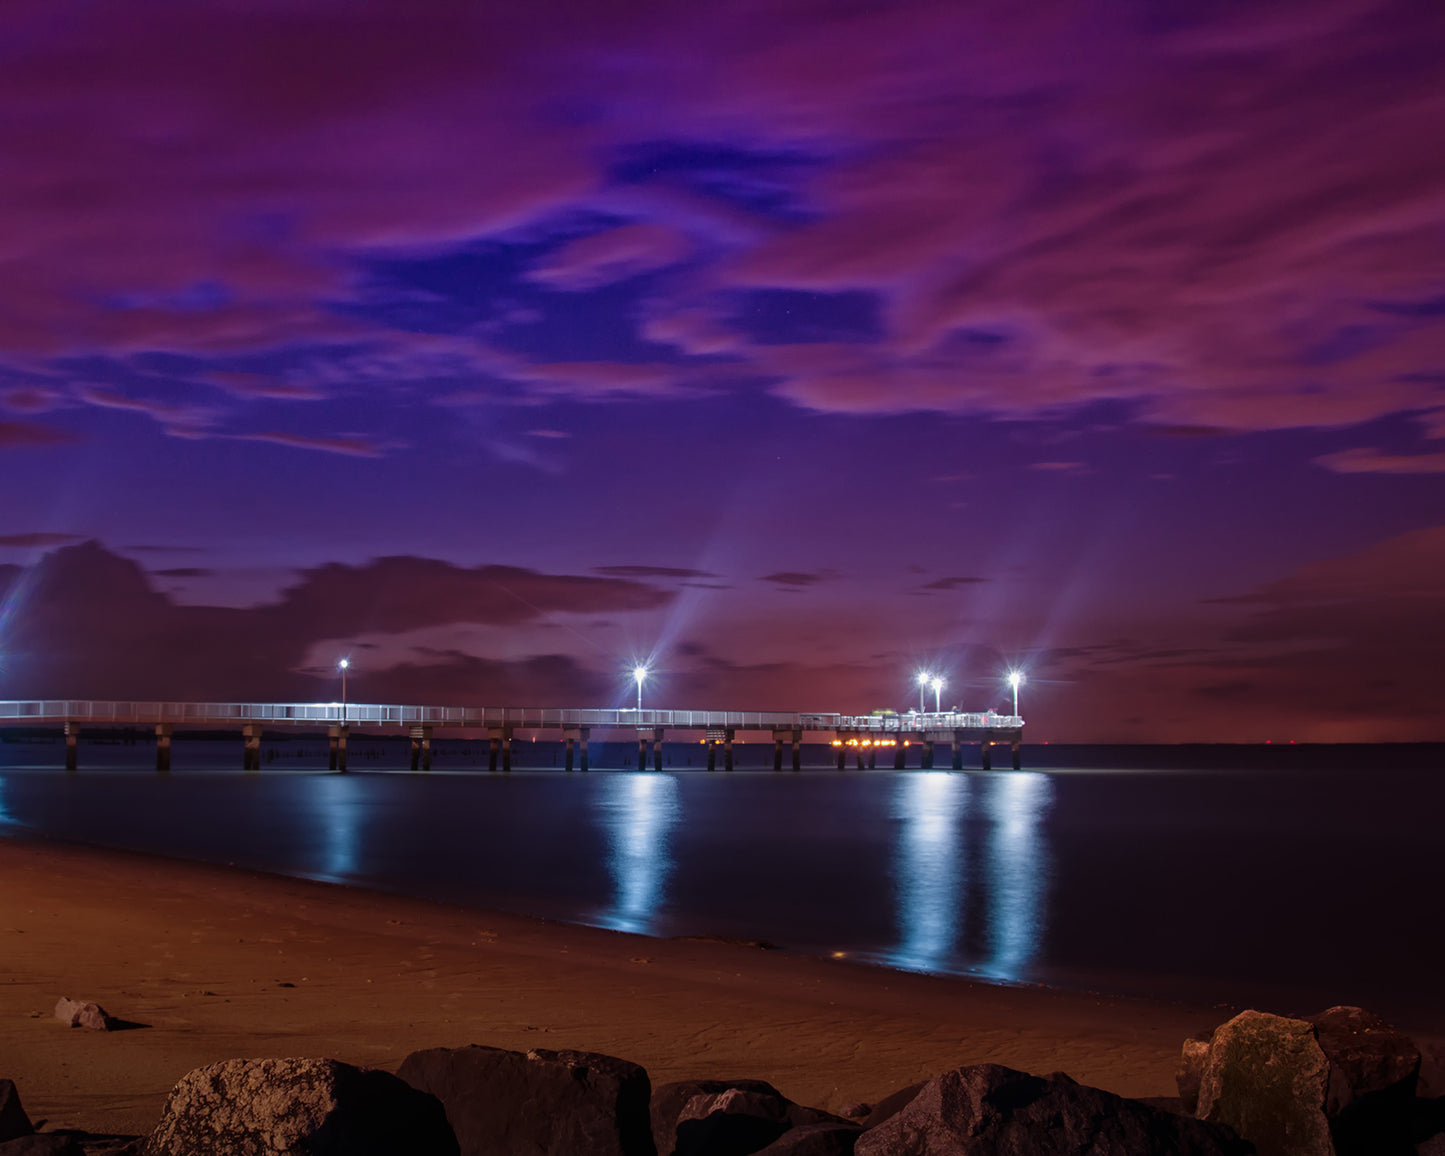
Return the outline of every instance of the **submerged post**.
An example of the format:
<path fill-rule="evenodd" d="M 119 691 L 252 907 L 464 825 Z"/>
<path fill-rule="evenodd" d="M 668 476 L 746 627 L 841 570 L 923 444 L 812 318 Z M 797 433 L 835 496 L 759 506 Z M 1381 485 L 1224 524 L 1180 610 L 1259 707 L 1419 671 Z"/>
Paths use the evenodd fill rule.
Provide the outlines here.
<path fill-rule="evenodd" d="M 647 766 L 648 742 L 648 736 L 649 732 L 639 730 L 638 735 L 638 744 L 637 767 L 639 771 L 645 770 Z"/>
<path fill-rule="evenodd" d="M 991 770 L 991 753 L 992 741 L 991 736 L 985 736 L 981 741 L 980 765 L 982 770 Z"/>
<path fill-rule="evenodd" d="M 501 731 L 492 728 L 489 732 L 489 772 L 495 773 L 498 769 L 498 757 L 501 740 Z"/>
<path fill-rule="evenodd" d="M 582 727 L 579 731 L 578 740 L 580 751 L 580 771 L 586 773 L 589 769 L 589 746 L 590 730 Z"/>
<path fill-rule="evenodd" d="M 575 729 L 566 729 L 563 737 L 564 749 L 564 757 L 565 771 L 571 773 L 574 768 L 575 745 L 579 732 Z"/>
<path fill-rule="evenodd" d="M 1016 731 L 1011 742 L 1012 764 L 1013 769 L 1017 771 L 1021 769 L 1021 732 Z"/>
<path fill-rule="evenodd" d="M 934 765 L 935 744 L 932 739 L 925 739 L 923 742 L 922 759 L 921 764 L 922 769 L 933 769 Z"/>
<path fill-rule="evenodd" d="M 952 733 L 951 752 L 952 756 L 951 765 L 953 770 L 963 770 L 963 755 L 962 732 L 955 729 Z"/>
<path fill-rule="evenodd" d="M 158 723 L 155 728 L 156 742 L 156 771 L 161 772 L 168 772 L 171 768 L 171 745 L 173 728 L 171 724 L 165 723 Z"/>
<path fill-rule="evenodd" d="M 902 770 L 906 768 L 907 750 L 907 742 L 900 736 L 895 746 L 894 755 L 894 770 Z"/>
<path fill-rule="evenodd" d="M 65 753 L 65 770 L 74 772 L 78 766 L 78 748 L 79 724 L 68 720 L 64 725 Z"/>
<path fill-rule="evenodd" d="M 654 770 L 660 773 L 663 769 L 663 742 L 664 732 L 662 728 L 657 728 L 654 730 L 653 753 Z"/>
<path fill-rule="evenodd" d="M 725 729 L 724 746 L 725 764 L 724 768 L 726 772 L 730 772 L 734 770 L 733 745 L 734 730 L 730 728 Z"/>
<path fill-rule="evenodd" d="M 347 743 L 349 731 L 349 727 L 343 725 L 335 728 L 335 744 L 334 751 L 336 759 L 334 769 L 341 773 L 347 773 Z M 259 769 L 259 760 L 256 769 Z"/>

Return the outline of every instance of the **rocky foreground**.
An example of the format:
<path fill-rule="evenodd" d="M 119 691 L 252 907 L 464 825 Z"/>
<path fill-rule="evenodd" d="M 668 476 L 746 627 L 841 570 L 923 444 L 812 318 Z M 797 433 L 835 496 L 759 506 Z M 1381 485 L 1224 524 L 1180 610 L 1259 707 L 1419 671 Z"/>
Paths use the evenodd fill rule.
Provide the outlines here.
<path fill-rule="evenodd" d="M 513 1051 L 477 1045 L 414 1051 L 393 1074 L 326 1059 L 229 1060 L 192 1071 L 173 1088 L 160 1121 L 145 1138 L 35 1131 L 12 1081 L 0 1079 L 0 1156 L 657 1156 L 1219 1156 L 1445 1156 L 1445 1068 L 1435 1056 L 1424 1066 L 1414 1042 L 1362 1009 L 1338 1007 L 1301 1020 L 1249 1010 L 1182 1046 L 1178 1101 L 1142 1102 L 1079 1084 L 1063 1073 L 1037 1076 L 992 1063 L 961 1067 L 838 1115 L 796 1104 L 763 1080 L 692 1080 L 653 1086 L 642 1066 L 609 1056 L 577 1051 Z M 107 1030 L 105 1013 L 66 999 L 56 1011 L 76 1026 Z"/>

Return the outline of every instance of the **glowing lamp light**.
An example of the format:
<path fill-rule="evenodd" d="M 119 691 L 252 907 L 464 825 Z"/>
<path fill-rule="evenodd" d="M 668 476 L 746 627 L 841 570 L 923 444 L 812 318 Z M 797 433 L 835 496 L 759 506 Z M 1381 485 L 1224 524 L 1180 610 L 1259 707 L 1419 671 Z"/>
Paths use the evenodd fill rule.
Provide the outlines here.
<path fill-rule="evenodd" d="M 1018 692 L 1020 684 L 1025 681 L 1024 675 L 1018 671 L 1011 671 L 1006 679 L 1012 688 L 1013 698 L 1013 713 L 1016 717 L 1019 713 L 1018 702 Z"/>
<path fill-rule="evenodd" d="M 921 671 L 917 675 L 917 680 L 919 688 L 920 700 L 919 712 L 923 713 L 925 709 L 924 693 L 931 682 L 933 677 L 929 672 Z"/>
<path fill-rule="evenodd" d="M 633 669 L 633 676 L 637 685 L 637 708 L 639 712 L 642 710 L 642 690 L 643 684 L 649 672 L 647 666 L 639 665 Z"/>
<path fill-rule="evenodd" d="M 347 712 L 347 673 L 350 664 L 349 658 L 343 657 L 338 661 L 337 666 L 341 673 L 342 684 L 341 691 L 341 721 L 345 725 Z"/>
<path fill-rule="evenodd" d="M 941 689 L 944 684 L 944 680 L 940 677 L 935 676 L 931 680 L 931 685 L 935 693 L 935 713 L 941 712 Z"/>

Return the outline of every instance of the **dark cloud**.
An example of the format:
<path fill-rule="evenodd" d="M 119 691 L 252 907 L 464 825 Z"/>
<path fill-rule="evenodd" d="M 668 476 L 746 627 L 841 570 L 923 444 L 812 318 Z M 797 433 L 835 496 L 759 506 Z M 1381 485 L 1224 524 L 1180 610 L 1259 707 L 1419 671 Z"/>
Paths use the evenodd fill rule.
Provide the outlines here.
<path fill-rule="evenodd" d="M 632 578 L 711 578 L 718 577 L 713 572 L 694 569 L 646 565 L 614 565 L 593 568 L 593 572 L 613 577 Z"/>
<path fill-rule="evenodd" d="M 26 548 L 60 546 L 80 541 L 83 536 L 74 534 L 47 532 L 33 532 L 16 534 L 0 535 L 0 547 Z"/>
<path fill-rule="evenodd" d="M 298 697 L 310 701 L 318 696 L 317 678 L 304 672 L 304 655 L 317 642 L 459 624 L 518 625 L 557 615 L 656 609 L 672 600 L 671 593 L 624 579 L 546 574 L 510 566 L 461 567 L 428 559 L 392 556 L 359 566 L 332 564 L 306 571 L 276 601 L 247 609 L 180 605 L 153 588 L 143 570 L 93 541 L 52 551 L 26 571 L 14 566 L 0 574 L 19 595 L 0 642 L 8 660 L 0 676 L 3 697 L 34 696 L 203 699 Z M 379 671 L 366 684 L 389 701 L 398 701 L 398 683 Z"/>
<path fill-rule="evenodd" d="M 155 576 L 176 579 L 199 578 L 209 577 L 215 574 L 214 570 L 203 568 L 185 567 L 156 570 L 152 572 Z"/>
<path fill-rule="evenodd" d="M 803 588 L 812 586 L 826 579 L 828 575 L 820 573 L 779 571 L 759 577 L 759 581 L 767 582 L 785 588 Z"/>
<path fill-rule="evenodd" d="M 951 576 L 940 578 L 921 587 L 924 591 L 949 591 L 987 581 L 985 578 L 969 576 Z"/>

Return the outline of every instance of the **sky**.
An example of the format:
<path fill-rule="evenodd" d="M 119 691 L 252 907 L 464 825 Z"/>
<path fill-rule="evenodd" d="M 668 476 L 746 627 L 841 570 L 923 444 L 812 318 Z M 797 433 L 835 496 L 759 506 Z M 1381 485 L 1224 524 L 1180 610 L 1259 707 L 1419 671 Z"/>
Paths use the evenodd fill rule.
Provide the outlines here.
<path fill-rule="evenodd" d="M 648 663 L 647 706 L 859 712 L 915 706 L 918 670 L 943 676 L 942 706 L 1009 708 L 1006 672 L 1019 669 L 1029 738 L 1054 742 L 1445 740 L 1445 82 L 1445 15 L 1422 0 L 874 2 L 731 0 L 728 4 L 301 0 L 6 0 L 0 37 L 0 696 L 334 701 L 345 655 L 352 701 L 479 705 L 625 706 L 635 663 Z"/>

